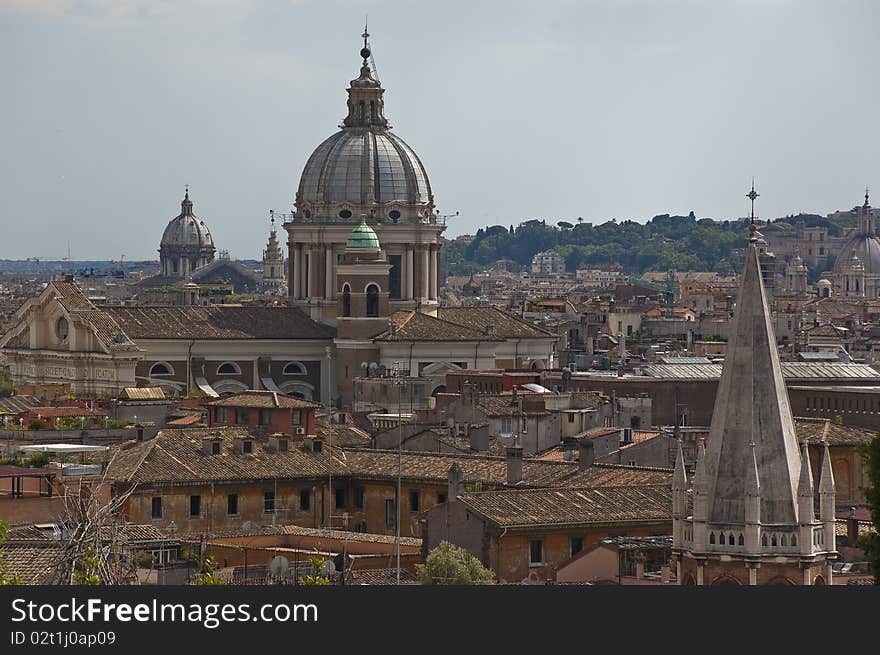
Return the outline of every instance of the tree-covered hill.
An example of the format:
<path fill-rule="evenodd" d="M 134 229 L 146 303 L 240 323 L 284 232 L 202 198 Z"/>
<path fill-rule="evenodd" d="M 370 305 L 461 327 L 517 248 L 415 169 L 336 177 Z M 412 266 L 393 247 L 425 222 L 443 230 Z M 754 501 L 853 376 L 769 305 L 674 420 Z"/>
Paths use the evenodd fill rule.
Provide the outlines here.
<path fill-rule="evenodd" d="M 620 221 L 612 220 L 601 224 L 558 222 L 534 219 L 509 227 L 497 225 L 478 230 L 472 243 L 452 242 L 443 247 L 443 260 L 449 275 L 464 275 L 480 271 L 502 259 L 509 259 L 526 266 L 537 252 L 553 249 L 564 255 L 567 271 L 588 267 L 601 267 L 618 264 L 628 271 L 639 273 L 650 270 L 706 270 L 726 274 L 734 273 L 739 267 L 737 255 L 744 245 L 745 226 L 742 221 L 718 221 L 707 218 L 697 219 L 692 212 L 689 216 L 659 215 L 643 224 L 628 220 Z M 802 222 L 807 226 L 825 226 L 832 236 L 840 235 L 844 227 L 855 224 L 855 217 L 830 220 L 819 215 L 802 214 L 777 220 L 793 225 Z"/>

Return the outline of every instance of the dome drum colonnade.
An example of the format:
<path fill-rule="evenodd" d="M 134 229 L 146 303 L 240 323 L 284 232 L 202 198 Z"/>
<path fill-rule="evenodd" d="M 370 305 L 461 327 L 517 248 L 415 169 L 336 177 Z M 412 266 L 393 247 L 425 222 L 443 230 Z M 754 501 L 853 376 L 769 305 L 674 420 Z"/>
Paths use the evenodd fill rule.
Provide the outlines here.
<path fill-rule="evenodd" d="M 370 51 L 366 47 L 360 52 L 363 59 L 359 77 L 351 82 L 348 91 L 348 114 L 337 132 L 323 142 L 310 156 L 303 171 L 295 200 L 296 209 L 283 226 L 288 231 L 290 259 L 289 294 L 292 304 L 303 307 L 314 319 L 334 322 L 337 314 L 337 266 L 341 261 L 351 229 L 365 219 L 377 232 L 391 267 L 387 292 L 393 309 L 417 309 L 431 313 L 439 304 L 440 241 L 445 227 L 435 214 L 433 197 L 427 174 L 417 155 L 402 139 L 392 133 L 384 112 L 383 89 L 368 65 Z"/>

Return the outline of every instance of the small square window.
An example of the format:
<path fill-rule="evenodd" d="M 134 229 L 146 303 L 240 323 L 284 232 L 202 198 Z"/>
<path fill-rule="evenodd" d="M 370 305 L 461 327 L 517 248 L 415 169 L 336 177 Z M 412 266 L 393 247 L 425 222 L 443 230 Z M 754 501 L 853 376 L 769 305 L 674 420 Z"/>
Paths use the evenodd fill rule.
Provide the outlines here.
<path fill-rule="evenodd" d="M 300 490 L 300 511 L 308 511 L 310 508 L 310 490 Z"/>
<path fill-rule="evenodd" d="M 572 537 L 570 540 L 570 554 L 573 556 L 579 553 L 583 550 L 583 537 Z"/>
<path fill-rule="evenodd" d="M 233 516 L 238 514 L 238 494 L 227 494 L 227 515 Z"/>
<path fill-rule="evenodd" d="M 221 450 L 221 445 L 219 441 L 214 441 L 211 445 L 211 450 L 212 454 L 220 454 Z"/>
<path fill-rule="evenodd" d="M 446 493 L 438 493 L 437 496 L 437 500 L 438 504 L 446 503 L 447 497 Z"/>
<path fill-rule="evenodd" d="M 201 514 L 201 495 L 191 495 L 190 498 L 190 509 L 189 513 L 190 517 L 199 517 Z"/>
<path fill-rule="evenodd" d="M 253 451 L 253 442 L 250 440 L 245 440 L 243 443 L 243 453 L 252 453 Z"/>
<path fill-rule="evenodd" d="M 262 426 L 271 425 L 272 413 L 270 409 L 261 409 L 260 412 L 259 424 Z"/>
<path fill-rule="evenodd" d="M 335 509 L 345 509 L 346 505 L 346 489 L 343 488 L 335 490 Z"/>
<path fill-rule="evenodd" d="M 416 512 L 420 511 L 420 495 L 419 491 L 415 490 L 410 491 L 409 497 L 410 509 L 411 512 Z"/>
<path fill-rule="evenodd" d="M 162 497 L 153 497 L 152 500 L 151 514 L 154 519 L 162 518 Z"/>
<path fill-rule="evenodd" d="M 278 442 L 278 448 L 279 452 L 284 452 L 288 451 L 288 440 L 286 439 L 279 439 Z"/>
<path fill-rule="evenodd" d="M 364 488 L 360 487 L 354 488 L 354 504 L 355 508 L 360 509 L 364 509 Z"/>

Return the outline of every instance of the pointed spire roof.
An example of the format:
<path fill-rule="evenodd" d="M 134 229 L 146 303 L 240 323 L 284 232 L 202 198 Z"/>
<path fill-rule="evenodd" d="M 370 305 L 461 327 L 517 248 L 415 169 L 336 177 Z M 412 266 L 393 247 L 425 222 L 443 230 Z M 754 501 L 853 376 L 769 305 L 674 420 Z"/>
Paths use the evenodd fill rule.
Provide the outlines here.
<path fill-rule="evenodd" d="M 684 461 L 683 451 L 680 439 L 677 446 L 677 451 L 675 465 L 672 482 L 672 489 L 675 491 L 683 491 L 687 490 L 688 482 Z"/>
<path fill-rule="evenodd" d="M 766 523 L 796 524 L 796 485 L 801 470 L 793 419 L 781 368 L 757 250 L 756 225 L 751 224 L 744 266 L 711 425 L 707 458 L 707 481 L 709 497 L 709 521 L 720 523 L 744 523 L 745 473 L 754 466 L 751 443 L 755 442 L 754 453 L 761 493 L 761 518 Z"/>
<path fill-rule="evenodd" d="M 835 490 L 834 478 L 829 449 L 828 442 L 825 440 L 822 441 L 824 448 L 823 453 L 822 466 L 819 484 L 819 491 L 823 494 L 833 494 Z"/>
<path fill-rule="evenodd" d="M 802 446 L 801 467 L 801 471 L 798 488 L 798 497 L 812 497 L 814 488 L 814 484 L 811 467 L 807 440 L 804 440 Z"/>

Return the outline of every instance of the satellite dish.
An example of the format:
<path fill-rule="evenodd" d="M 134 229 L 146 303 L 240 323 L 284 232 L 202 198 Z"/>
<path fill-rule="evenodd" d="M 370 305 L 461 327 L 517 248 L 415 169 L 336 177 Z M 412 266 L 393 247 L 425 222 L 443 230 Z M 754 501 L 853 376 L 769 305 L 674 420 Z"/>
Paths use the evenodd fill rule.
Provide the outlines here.
<path fill-rule="evenodd" d="M 280 577 L 286 575 L 289 570 L 289 562 L 284 556 L 275 556 L 270 562 L 268 568 L 270 573 Z"/>
<path fill-rule="evenodd" d="M 366 370 L 368 367 L 369 366 L 367 362 L 365 361 L 363 361 L 360 366 L 361 366 L 362 369 Z"/>
<path fill-rule="evenodd" d="M 375 362 L 371 362 L 368 367 L 370 371 L 374 371 L 378 368 L 378 364 Z"/>
<path fill-rule="evenodd" d="M 326 577 L 330 576 L 336 572 L 336 568 L 335 563 L 331 560 L 327 560 L 321 565 L 320 570 L 321 575 Z"/>

